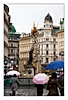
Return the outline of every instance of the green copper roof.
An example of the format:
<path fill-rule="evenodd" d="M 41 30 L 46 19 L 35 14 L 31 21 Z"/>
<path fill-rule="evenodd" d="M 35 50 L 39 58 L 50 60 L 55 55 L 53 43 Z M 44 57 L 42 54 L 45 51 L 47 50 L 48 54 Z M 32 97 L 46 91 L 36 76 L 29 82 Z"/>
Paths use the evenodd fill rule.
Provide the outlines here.
<path fill-rule="evenodd" d="M 57 33 L 63 31 L 64 31 L 64 27 L 63 29 L 59 29 L 57 32 Z"/>
<path fill-rule="evenodd" d="M 12 23 L 10 23 L 10 29 L 12 32 L 16 32 L 16 30 L 14 26 L 13 27 Z"/>
<path fill-rule="evenodd" d="M 14 35 L 14 32 L 9 32 L 8 35 L 8 39 L 12 38 L 12 36 L 14 40 L 15 39 L 19 38 L 21 34 L 17 34 L 15 33 Z"/>
<path fill-rule="evenodd" d="M 64 24 L 64 18 L 61 20 L 60 18 L 60 23 L 61 25 Z"/>

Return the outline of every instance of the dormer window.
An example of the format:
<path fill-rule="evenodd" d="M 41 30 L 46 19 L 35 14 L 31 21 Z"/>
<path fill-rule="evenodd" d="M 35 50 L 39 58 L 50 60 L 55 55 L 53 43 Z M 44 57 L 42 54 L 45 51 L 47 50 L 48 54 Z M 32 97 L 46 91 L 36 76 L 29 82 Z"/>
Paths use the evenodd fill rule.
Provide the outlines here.
<path fill-rule="evenodd" d="M 45 25 L 44 26 L 45 28 Z"/>
<path fill-rule="evenodd" d="M 50 27 L 53 27 L 53 25 L 50 25 Z"/>

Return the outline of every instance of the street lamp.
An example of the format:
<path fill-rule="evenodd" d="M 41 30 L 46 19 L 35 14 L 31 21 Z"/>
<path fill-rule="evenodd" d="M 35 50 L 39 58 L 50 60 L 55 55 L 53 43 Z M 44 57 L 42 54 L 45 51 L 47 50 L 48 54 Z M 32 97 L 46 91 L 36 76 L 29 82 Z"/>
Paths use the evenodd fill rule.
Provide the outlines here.
<path fill-rule="evenodd" d="M 7 65 L 8 61 L 6 60 L 4 60 L 4 69 L 5 75 L 7 72 Z"/>
<path fill-rule="evenodd" d="M 64 51 L 60 51 L 59 56 L 61 56 L 61 61 L 64 57 Z"/>

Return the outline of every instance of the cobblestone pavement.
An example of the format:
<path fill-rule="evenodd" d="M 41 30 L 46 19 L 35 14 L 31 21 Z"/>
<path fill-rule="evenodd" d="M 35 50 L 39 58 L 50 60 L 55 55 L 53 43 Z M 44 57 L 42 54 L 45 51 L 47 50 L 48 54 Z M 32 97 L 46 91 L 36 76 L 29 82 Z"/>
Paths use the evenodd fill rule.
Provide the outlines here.
<path fill-rule="evenodd" d="M 22 88 L 21 90 L 21 88 L 16 91 L 16 96 L 37 96 L 37 93 L 36 88 Z M 9 93 L 11 93 L 11 89 L 5 89 L 4 92 L 5 93 L 4 96 L 9 96 Z M 45 88 L 44 91 L 44 96 L 46 96 L 48 92 Z"/>

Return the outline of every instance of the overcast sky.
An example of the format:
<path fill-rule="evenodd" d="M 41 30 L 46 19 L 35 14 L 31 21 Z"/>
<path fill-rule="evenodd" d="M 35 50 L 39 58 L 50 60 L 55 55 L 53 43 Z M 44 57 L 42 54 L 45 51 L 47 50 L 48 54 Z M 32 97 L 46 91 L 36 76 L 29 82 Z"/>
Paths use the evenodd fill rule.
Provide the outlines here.
<path fill-rule="evenodd" d="M 13 23 L 14 27 L 15 27 L 17 32 L 23 32 L 30 33 L 32 28 L 33 28 L 33 22 L 35 22 L 36 26 L 39 28 L 43 27 L 44 23 L 44 19 L 45 17 L 48 13 L 52 16 L 53 20 L 53 25 L 59 25 L 60 18 L 63 18 L 64 16 L 64 12 L 65 14 L 64 10 L 65 10 L 64 6 L 66 5 L 62 4 L 55 4 L 57 3 L 53 4 L 36 4 L 38 3 L 34 4 L 27 4 L 29 3 L 25 4 L 21 3 L 17 4 L 10 4 L 12 3 L 6 5 L 10 6 L 9 7 L 9 13 L 11 16 L 11 23 Z"/>

